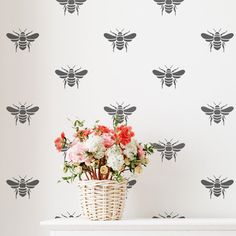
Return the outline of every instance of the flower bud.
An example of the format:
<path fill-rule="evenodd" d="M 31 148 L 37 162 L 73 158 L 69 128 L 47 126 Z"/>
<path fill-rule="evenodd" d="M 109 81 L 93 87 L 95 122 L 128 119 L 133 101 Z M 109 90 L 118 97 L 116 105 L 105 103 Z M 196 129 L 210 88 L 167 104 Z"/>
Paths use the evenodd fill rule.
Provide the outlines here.
<path fill-rule="evenodd" d="M 104 165 L 100 167 L 100 170 L 101 174 L 106 175 L 108 172 L 108 167 L 105 165 Z"/>
<path fill-rule="evenodd" d="M 136 166 L 134 170 L 135 172 L 135 174 L 140 174 L 142 172 L 142 168 L 139 164 L 138 166 Z"/>

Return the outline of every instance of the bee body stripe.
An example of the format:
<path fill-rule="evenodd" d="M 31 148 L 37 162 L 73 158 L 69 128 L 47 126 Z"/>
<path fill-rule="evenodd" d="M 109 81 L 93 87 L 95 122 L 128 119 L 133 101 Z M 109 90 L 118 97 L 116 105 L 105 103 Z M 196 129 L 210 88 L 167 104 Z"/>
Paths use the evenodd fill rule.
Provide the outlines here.
<path fill-rule="evenodd" d="M 117 49 L 122 50 L 124 47 L 124 41 L 116 41 L 116 45 Z"/>
<path fill-rule="evenodd" d="M 166 3 L 165 8 L 166 13 L 171 13 L 173 9 L 173 5 L 171 4 L 167 4 Z"/>
<path fill-rule="evenodd" d="M 222 118 L 221 114 L 214 114 L 213 117 L 214 122 L 216 123 L 220 123 Z"/>
<path fill-rule="evenodd" d="M 75 78 L 74 77 L 70 78 L 72 77 L 68 77 L 67 82 L 67 84 L 71 87 L 73 87 L 75 84 Z"/>
<path fill-rule="evenodd" d="M 20 123 L 25 123 L 27 119 L 27 115 L 25 114 L 19 114 L 18 116 Z"/>
<path fill-rule="evenodd" d="M 67 4 L 67 9 L 69 13 L 74 13 L 76 8 L 75 4 L 71 5 L 73 4 L 69 4 L 68 6 Z"/>
<path fill-rule="evenodd" d="M 173 151 L 172 150 L 170 151 L 165 151 L 165 157 L 167 160 L 171 160 L 173 156 Z"/>

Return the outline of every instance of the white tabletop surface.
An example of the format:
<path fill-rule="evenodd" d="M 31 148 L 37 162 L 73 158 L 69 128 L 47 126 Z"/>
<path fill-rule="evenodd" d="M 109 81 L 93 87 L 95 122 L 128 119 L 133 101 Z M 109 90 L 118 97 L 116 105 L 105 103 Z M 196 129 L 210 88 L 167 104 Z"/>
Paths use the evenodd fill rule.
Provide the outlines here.
<path fill-rule="evenodd" d="M 236 231 L 236 218 L 197 218 L 175 219 L 147 219 L 143 218 L 135 219 L 125 219 L 117 221 L 91 221 L 87 219 L 83 218 L 76 218 L 64 219 L 56 219 L 48 220 L 40 222 L 40 225 L 53 231 L 110 231 L 167 231 L 178 230 L 183 231 L 187 230 L 198 231 Z"/>

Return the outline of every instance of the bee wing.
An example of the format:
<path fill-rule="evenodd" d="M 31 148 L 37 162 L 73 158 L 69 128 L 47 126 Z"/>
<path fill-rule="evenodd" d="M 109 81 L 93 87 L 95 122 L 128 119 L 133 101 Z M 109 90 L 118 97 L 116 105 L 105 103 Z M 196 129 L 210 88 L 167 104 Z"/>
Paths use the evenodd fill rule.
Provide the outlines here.
<path fill-rule="evenodd" d="M 154 70 L 152 71 L 154 75 L 155 75 L 159 78 L 161 79 L 165 77 L 165 73 L 158 70 Z"/>
<path fill-rule="evenodd" d="M 173 4 L 176 5 L 180 5 L 182 1 L 183 2 L 185 0 L 173 0 Z"/>
<path fill-rule="evenodd" d="M 131 180 L 127 182 L 129 183 L 128 184 L 127 188 L 129 189 L 133 187 L 137 182 L 136 180 Z"/>
<path fill-rule="evenodd" d="M 221 40 L 224 42 L 230 41 L 228 40 L 230 39 L 235 35 L 233 33 L 229 33 L 229 34 L 222 36 L 221 35 Z"/>
<path fill-rule="evenodd" d="M 67 74 L 68 75 L 66 72 L 59 70 L 55 70 L 55 72 L 59 77 L 63 79 L 67 78 Z"/>
<path fill-rule="evenodd" d="M 26 111 L 28 115 L 32 115 L 40 109 L 38 108 L 40 107 L 37 106 L 33 107 L 29 109 L 26 110 Z"/>
<path fill-rule="evenodd" d="M 131 42 L 133 38 L 134 39 L 136 37 L 136 33 L 134 33 L 124 36 L 124 41 L 129 42 Z"/>
<path fill-rule="evenodd" d="M 225 189 L 226 188 L 230 188 L 228 187 L 234 183 L 234 181 L 233 180 L 229 180 L 221 183 L 221 187 Z"/>
<path fill-rule="evenodd" d="M 108 39 L 108 41 L 113 42 L 117 41 L 116 40 L 116 36 L 106 33 L 105 32 L 104 37 Z"/>
<path fill-rule="evenodd" d="M 185 147 L 185 144 L 183 143 L 179 143 L 181 144 L 176 144 L 178 145 L 173 146 L 173 151 L 178 152 L 183 148 Z"/>
<path fill-rule="evenodd" d="M 203 38 L 208 42 L 212 42 L 214 38 L 213 36 L 205 33 L 203 33 L 201 34 L 202 38 Z"/>
<path fill-rule="evenodd" d="M 232 110 L 233 112 L 234 107 L 230 106 L 231 107 L 228 107 L 224 109 L 221 110 L 221 114 L 224 115 L 228 115 Z"/>
<path fill-rule="evenodd" d="M 86 70 L 81 70 L 83 71 L 76 72 L 75 75 L 76 78 L 84 78 L 82 77 L 88 73 L 88 71 Z"/>
<path fill-rule="evenodd" d="M 56 0 L 62 5 L 66 5 L 67 4 L 67 0 Z"/>
<path fill-rule="evenodd" d="M 7 180 L 7 182 L 6 180 L 7 184 L 11 186 L 11 188 L 18 188 L 19 187 L 19 183 L 11 180 Z"/>
<path fill-rule="evenodd" d="M 27 36 L 27 41 L 29 42 L 33 42 L 37 37 L 38 39 L 39 35 L 38 33 L 35 33 Z"/>
<path fill-rule="evenodd" d="M 33 180 L 33 181 L 26 183 L 27 188 L 34 188 L 39 182 L 39 180 Z"/>
<path fill-rule="evenodd" d="M 136 109 L 137 108 L 133 106 L 133 107 L 128 108 L 124 110 L 124 114 L 127 115 L 131 115 L 133 111 L 134 112 Z"/>
<path fill-rule="evenodd" d="M 17 42 L 19 40 L 19 36 L 11 33 L 7 33 L 6 36 L 13 42 Z"/>
<path fill-rule="evenodd" d="M 201 183 L 207 188 L 213 188 L 214 187 L 214 183 L 212 182 L 210 182 L 206 180 L 201 180 Z"/>
<path fill-rule="evenodd" d="M 116 110 L 107 106 L 105 106 L 104 109 L 109 115 L 115 115 L 116 114 Z"/>
<path fill-rule="evenodd" d="M 173 76 L 175 78 L 180 78 L 185 72 L 185 70 L 180 70 L 175 72 L 174 71 Z"/>
<path fill-rule="evenodd" d="M 13 115 L 17 115 L 19 113 L 19 109 L 14 108 L 9 106 L 8 105 L 6 109 Z"/>
<path fill-rule="evenodd" d="M 85 2 L 87 1 L 85 0 L 75 0 L 75 4 L 77 5 L 81 5 Z"/>
<path fill-rule="evenodd" d="M 165 146 L 162 145 L 157 143 L 151 143 L 151 144 L 155 150 L 156 149 L 158 150 L 156 151 L 163 152 L 165 150 Z"/>
<path fill-rule="evenodd" d="M 214 112 L 214 110 L 204 106 L 203 107 L 202 105 L 201 110 L 207 114 L 208 115 L 212 115 Z"/>
<path fill-rule="evenodd" d="M 165 0 L 153 0 L 159 5 L 164 5 L 165 4 Z"/>

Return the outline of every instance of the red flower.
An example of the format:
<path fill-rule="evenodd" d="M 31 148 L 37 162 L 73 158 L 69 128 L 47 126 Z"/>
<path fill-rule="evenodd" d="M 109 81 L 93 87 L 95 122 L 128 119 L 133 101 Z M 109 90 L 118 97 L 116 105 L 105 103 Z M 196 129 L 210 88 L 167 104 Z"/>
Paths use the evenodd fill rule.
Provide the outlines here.
<path fill-rule="evenodd" d="M 65 133 L 63 131 L 61 134 L 61 139 L 65 139 Z"/>
<path fill-rule="evenodd" d="M 78 137 L 80 141 L 83 141 L 87 139 L 89 134 L 90 134 L 93 132 L 89 129 L 85 129 L 83 130 L 78 130 L 77 133 L 74 135 L 77 139 Z"/>
<path fill-rule="evenodd" d="M 110 129 L 105 126 L 101 125 L 98 125 L 97 130 L 98 128 L 98 132 L 99 130 L 102 134 L 105 133 L 109 133 L 110 131 Z"/>
<path fill-rule="evenodd" d="M 62 132 L 60 136 L 61 137 L 56 138 L 54 142 L 55 145 L 57 150 L 59 151 L 63 151 L 62 150 L 65 144 L 66 140 L 64 132 Z"/>
<path fill-rule="evenodd" d="M 119 126 L 121 127 L 117 127 L 117 132 L 116 136 L 118 143 L 120 143 L 124 145 L 128 145 L 126 144 L 130 143 L 131 139 L 134 135 L 134 132 L 132 131 L 132 127 L 124 125 Z"/>

